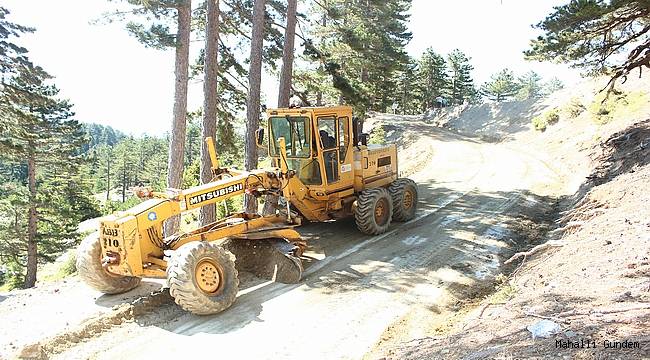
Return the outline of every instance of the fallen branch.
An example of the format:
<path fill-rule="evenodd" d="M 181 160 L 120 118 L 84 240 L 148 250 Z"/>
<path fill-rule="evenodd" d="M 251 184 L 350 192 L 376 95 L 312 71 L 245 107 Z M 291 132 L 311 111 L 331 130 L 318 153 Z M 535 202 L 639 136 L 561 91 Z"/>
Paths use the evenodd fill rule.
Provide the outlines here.
<path fill-rule="evenodd" d="M 514 335 L 521 332 L 528 330 L 524 327 L 509 333 L 505 335 L 500 336 L 490 339 L 490 342 L 500 340 L 504 338 L 510 338 Z"/>
<path fill-rule="evenodd" d="M 545 249 L 551 247 L 560 247 L 565 245 L 566 243 L 555 240 L 551 240 L 543 244 L 538 245 L 534 247 L 530 250 L 525 252 L 519 252 L 515 254 L 510 258 L 503 263 L 508 264 L 523 256 L 526 257 L 530 256 L 537 252 Z"/>
<path fill-rule="evenodd" d="M 603 315 L 605 314 L 609 314 L 625 312 L 629 311 L 644 310 L 650 309 L 650 304 L 645 305 L 635 306 L 627 308 L 621 309 L 600 310 L 602 311 L 594 310 L 584 311 L 580 312 L 575 310 L 566 311 L 557 315 L 562 317 L 579 316 L 585 316 L 597 314 Z"/>
<path fill-rule="evenodd" d="M 485 311 L 489 306 L 494 305 L 503 305 L 506 303 L 504 302 L 492 303 L 488 302 L 482 307 L 478 317 L 477 319 L 481 319 Z"/>
<path fill-rule="evenodd" d="M 550 320 L 552 321 L 565 323 L 568 320 L 561 319 L 556 317 L 539 315 L 531 312 L 524 312 L 525 315 L 542 319 Z"/>
<path fill-rule="evenodd" d="M 566 222 L 571 223 L 575 222 L 574 220 L 578 219 L 584 222 L 590 220 L 594 217 L 600 213 L 604 213 L 605 211 L 604 209 L 597 207 L 595 208 L 590 208 L 586 210 L 575 212 L 569 214 L 564 216 L 556 221 L 556 223 L 564 223 Z M 592 216 L 585 217 L 590 214 Z"/>

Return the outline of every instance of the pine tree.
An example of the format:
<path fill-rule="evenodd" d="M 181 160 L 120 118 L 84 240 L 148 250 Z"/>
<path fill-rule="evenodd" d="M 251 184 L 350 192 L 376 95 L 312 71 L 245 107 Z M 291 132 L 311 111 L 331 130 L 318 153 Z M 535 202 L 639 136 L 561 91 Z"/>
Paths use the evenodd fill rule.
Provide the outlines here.
<path fill-rule="evenodd" d="M 189 53 L 191 26 L 191 0 L 181 0 L 177 8 L 178 15 L 177 20 L 178 27 L 175 44 L 176 48 L 175 65 L 175 88 L 173 118 L 170 143 L 169 147 L 167 175 L 167 186 L 170 188 L 180 188 L 182 182 L 184 153 L 186 130 L 187 96 L 188 84 Z M 166 236 L 176 233 L 180 225 L 180 216 L 174 216 L 165 222 L 165 227 L 164 231 Z"/>
<path fill-rule="evenodd" d="M 201 111 L 188 113 L 187 120 L 185 145 L 184 167 L 188 166 L 196 161 L 196 160 L 201 158 L 202 145 L 206 136 L 211 136 L 214 138 L 215 134 L 202 134 L 202 127 L 199 119 L 203 117 Z"/>
<path fill-rule="evenodd" d="M 220 15 L 219 4 L 219 0 L 207 0 L 205 22 L 206 22 L 204 56 L 204 88 L 203 115 L 201 139 L 199 145 L 201 149 L 200 176 L 202 183 L 209 183 L 212 179 L 211 162 L 208 149 L 208 144 L 203 140 L 207 137 L 212 137 L 216 142 L 217 128 L 217 114 L 218 94 L 217 90 L 218 80 L 218 58 L 219 36 L 219 19 Z M 207 225 L 215 220 L 216 212 L 215 204 L 210 204 L 202 207 L 200 211 L 200 217 L 201 225 Z M 188 146 L 192 143 L 188 141 Z M 191 165 L 192 160 L 188 161 Z"/>
<path fill-rule="evenodd" d="M 417 114 L 421 110 L 424 94 L 421 87 L 418 86 L 419 74 L 419 70 L 417 62 L 413 59 L 410 59 L 408 63 L 397 75 L 395 97 L 395 101 L 398 105 L 398 111 L 403 114 Z"/>
<path fill-rule="evenodd" d="M 250 58 L 247 105 L 247 115 L 245 141 L 245 169 L 250 170 L 255 169 L 258 163 L 257 152 L 257 147 L 255 141 L 255 132 L 258 128 L 259 124 L 260 110 L 260 98 L 261 80 L 264 19 L 266 0 L 255 0 L 253 14 L 253 25 L 251 37 Z M 257 213 L 257 200 L 251 195 L 245 196 L 245 208 L 247 213 Z"/>
<path fill-rule="evenodd" d="M 612 90 L 618 79 L 624 79 L 638 68 L 640 76 L 642 68 L 650 68 L 650 2 L 646 0 L 571 0 L 566 4 L 555 7 L 553 12 L 535 26 L 545 33 L 531 42 L 530 49 L 524 52 L 525 56 L 532 60 L 568 63 L 574 67 L 584 69 L 590 75 L 598 75 L 605 74 L 610 76 L 609 89 Z"/>
<path fill-rule="evenodd" d="M 552 77 L 549 81 L 545 83 L 543 87 L 546 94 L 551 94 L 555 92 L 564 88 L 564 86 L 563 82 L 556 77 Z"/>
<path fill-rule="evenodd" d="M 317 2 L 315 11 L 319 20 L 314 26 L 314 41 L 305 43 L 307 55 L 313 60 L 320 63 L 324 72 L 331 79 L 331 83 L 340 93 L 339 103 L 343 102 L 354 105 L 357 113 L 362 115 L 368 110 L 384 111 L 393 103 L 396 74 L 409 62 L 405 47 L 412 35 L 407 31 L 408 11 L 411 5 L 411 0 L 384 1 L 374 0 L 359 1 L 337 0 L 329 0 L 321 3 Z"/>
<path fill-rule="evenodd" d="M 297 19 L 296 15 L 297 9 L 297 0 L 288 0 L 286 28 L 285 32 L 284 41 L 283 56 L 282 67 L 280 75 L 280 80 L 278 98 L 278 107 L 288 107 L 290 102 L 293 71 L 295 31 Z"/>
<path fill-rule="evenodd" d="M 71 104 L 57 98 L 58 90 L 54 86 L 45 84 L 45 79 L 25 78 L 19 75 L 9 78 L 3 85 L 3 89 L 11 89 L 1 93 L 0 102 L 5 113 L 0 119 L 0 126 L 3 130 L 0 134 L 0 152 L 4 161 L 27 163 L 27 189 L 26 228 L 21 230 L 26 252 L 24 287 L 33 287 L 37 279 L 37 266 L 39 258 L 39 249 L 45 249 L 45 253 L 41 252 L 40 257 L 47 253 L 48 249 L 55 249 L 59 238 L 56 234 L 63 234 L 74 241 L 75 237 L 74 230 L 70 231 L 70 221 L 76 219 L 65 213 L 65 199 L 50 199 L 58 193 L 48 186 L 60 173 L 75 172 L 81 163 L 76 154 L 85 141 L 83 129 L 78 122 L 71 120 Z M 45 218 L 46 214 L 50 214 L 58 223 L 48 221 L 41 223 Z M 41 175 L 45 171 L 50 173 L 46 176 Z M 12 94 L 21 94 L 17 98 Z M 47 181 L 39 181 L 40 177 Z"/>
<path fill-rule="evenodd" d="M 504 69 L 499 72 L 491 76 L 491 80 L 487 82 L 482 86 L 481 93 L 493 101 L 500 102 L 509 99 L 515 95 L 519 89 L 519 86 L 515 80 L 513 72 L 508 69 Z"/>
<path fill-rule="evenodd" d="M 417 85 L 419 86 L 423 95 L 421 107 L 421 111 L 441 106 L 445 103 L 450 102 L 452 86 L 447 70 L 445 59 L 431 48 L 428 48 L 420 58 L 418 75 L 419 81 Z M 462 94 L 463 90 L 458 90 L 458 94 Z"/>
<path fill-rule="evenodd" d="M 518 85 L 519 89 L 516 95 L 517 100 L 525 100 L 539 97 L 543 95 L 543 88 L 541 82 L 542 78 L 535 72 L 531 70 L 518 78 Z"/>
<path fill-rule="evenodd" d="M 477 93 L 474 84 L 471 74 L 473 67 L 469 62 L 471 59 L 458 49 L 455 49 L 448 55 L 447 60 L 449 70 L 451 85 L 451 104 L 462 104 L 466 101 L 471 101 L 475 98 Z"/>
<path fill-rule="evenodd" d="M 137 164 L 135 153 L 135 142 L 133 138 L 126 138 L 114 148 L 114 156 L 115 164 L 114 171 L 116 178 L 115 186 L 119 186 L 119 189 L 122 203 L 126 202 L 127 198 L 127 190 L 131 187 L 136 185 L 134 179 L 134 177 L 137 172 L 135 165 Z"/>
<path fill-rule="evenodd" d="M 189 52 L 191 28 L 191 0 L 123 0 L 134 6 L 129 13 L 119 12 L 107 15 L 108 17 L 128 21 L 126 26 L 128 31 L 146 46 L 158 49 L 175 47 L 175 84 L 173 114 L 171 130 L 171 138 L 169 144 L 167 182 L 167 188 L 180 188 L 182 182 L 185 148 L 187 102 L 187 96 L 189 72 Z M 179 227 L 179 217 L 175 216 L 165 222 L 165 234 L 168 235 L 176 232 Z M 168 24 L 174 18 L 176 23 L 176 32 L 172 33 Z M 129 14 L 132 18 L 127 19 Z"/>
<path fill-rule="evenodd" d="M 40 85 L 42 79 L 48 77 L 45 71 L 31 62 L 27 56 L 27 49 L 15 43 L 12 39 L 27 33 L 31 33 L 35 29 L 15 24 L 5 19 L 10 12 L 5 8 L 0 5 L 0 73 L 2 77 L 1 81 L 4 88 L 2 89 L 4 100 L 9 100 L 18 101 L 23 100 L 22 96 L 30 96 L 16 89 L 12 89 L 8 79 L 19 77 L 24 84 Z M 0 112 L 0 116 L 7 115 L 11 107 L 5 107 L 3 112 Z"/>
<path fill-rule="evenodd" d="M 97 170 L 95 173 L 97 177 L 96 179 L 95 186 L 96 191 L 100 191 L 105 192 L 105 201 L 111 200 L 110 193 L 115 184 L 114 180 L 116 176 L 115 167 L 116 167 L 113 146 L 103 144 L 94 149 L 94 153 L 96 157 L 97 165 L 96 163 Z"/>

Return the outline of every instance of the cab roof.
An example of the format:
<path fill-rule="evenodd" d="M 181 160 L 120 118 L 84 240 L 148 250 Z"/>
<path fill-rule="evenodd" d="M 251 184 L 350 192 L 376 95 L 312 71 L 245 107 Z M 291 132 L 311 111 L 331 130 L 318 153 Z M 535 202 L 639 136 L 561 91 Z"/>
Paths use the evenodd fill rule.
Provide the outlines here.
<path fill-rule="evenodd" d="M 340 106 L 335 106 L 313 107 L 298 107 L 286 108 L 266 109 L 267 116 L 285 115 L 292 114 L 303 114 L 308 113 L 316 115 L 338 113 L 336 114 L 345 113 L 352 113 L 352 106 L 342 105 Z"/>

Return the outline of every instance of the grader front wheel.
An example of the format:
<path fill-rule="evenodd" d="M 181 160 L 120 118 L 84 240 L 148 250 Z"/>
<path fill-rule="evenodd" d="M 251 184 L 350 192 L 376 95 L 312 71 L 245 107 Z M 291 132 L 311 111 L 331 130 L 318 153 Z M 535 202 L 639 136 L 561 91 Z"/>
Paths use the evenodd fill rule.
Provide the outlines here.
<path fill-rule="evenodd" d="M 239 287 L 238 273 L 235 267 L 235 258 L 233 254 L 226 250 L 210 243 L 198 242 L 191 242 L 180 247 L 174 254 L 168 263 L 167 274 L 167 280 L 171 295 L 177 304 L 187 311 L 200 315 L 216 314 L 230 307 L 235 300 Z"/>
<path fill-rule="evenodd" d="M 355 219 L 357 226 L 361 232 L 371 235 L 376 235 L 381 234 L 387 231 L 393 215 L 393 203 L 389 193 L 385 188 L 374 188 L 362 192 L 357 199 L 357 205 L 355 211 Z"/>
<path fill-rule="evenodd" d="M 117 294 L 126 292 L 138 286 L 141 280 L 139 277 L 122 276 L 111 274 L 104 269 L 101 262 L 101 246 L 98 233 L 93 233 L 85 238 L 81 243 L 77 251 L 77 256 L 76 265 L 79 276 L 85 283 L 93 288 L 106 294 Z"/>

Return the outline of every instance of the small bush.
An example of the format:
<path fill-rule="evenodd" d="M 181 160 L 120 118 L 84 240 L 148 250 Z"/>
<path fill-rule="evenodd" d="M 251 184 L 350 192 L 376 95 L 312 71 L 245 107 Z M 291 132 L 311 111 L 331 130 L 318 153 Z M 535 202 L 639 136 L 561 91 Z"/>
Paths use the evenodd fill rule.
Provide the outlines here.
<path fill-rule="evenodd" d="M 622 116 L 629 115 L 637 115 L 642 111 L 647 104 L 647 97 L 645 93 L 640 91 L 636 92 L 626 93 L 614 89 L 608 96 L 604 92 L 597 95 L 589 106 L 589 112 L 591 113 L 593 121 L 598 124 L 604 124 Z"/>
<path fill-rule="evenodd" d="M 532 119 L 532 124 L 536 130 L 544 132 L 548 126 L 554 124 L 558 122 L 560 118 L 559 111 L 556 107 L 552 109 L 545 112 L 541 115 L 537 116 Z"/>
<path fill-rule="evenodd" d="M 562 112 L 569 118 L 575 118 L 585 111 L 585 107 L 582 103 L 579 98 L 575 97 L 574 97 L 563 107 Z"/>
<path fill-rule="evenodd" d="M 547 123 L 543 116 L 539 115 L 541 116 L 537 116 L 532 119 L 532 126 L 533 124 L 535 130 L 542 131 L 543 133 L 546 129 L 548 124 Z"/>
<path fill-rule="evenodd" d="M 77 258 L 75 249 L 70 249 L 67 253 L 64 261 L 60 265 L 57 271 L 57 277 L 63 278 L 76 273 L 77 272 L 76 263 Z"/>
<path fill-rule="evenodd" d="M 588 108 L 593 121 L 598 124 L 606 124 L 612 120 L 612 114 L 618 103 L 624 101 L 625 96 L 623 92 L 615 90 L 609 95 L 603 92 L 598 94 L 591 103 Z"/>
<path fill-rule="evenodd" d="M 11 262 L 5 267 L 4 279 L 4 283 L 1 287 L 2 291 L 10 291 L 15 289 L 19 289 L 23 287 L 25 278 L 25 274 L 21 266 L 15 263 Z"/>
<path fill-rule="evenodd" d="M 77 272 L 76 263 L 76 247 L 68 250 L 54 261 L 46 264 L 41 268 L 39 268 L 39 275 L 38 282 L 53 282 L 58 281 L 76 273 Z"/>
<path fill-rule="evenodd" d="M 559 121 L 560 117 L 558 108 L 554 108 L 543 114 L 545 115 L 543 115 L 547 123 L 547 124 L 551 125 L 555 124 Z"/>

